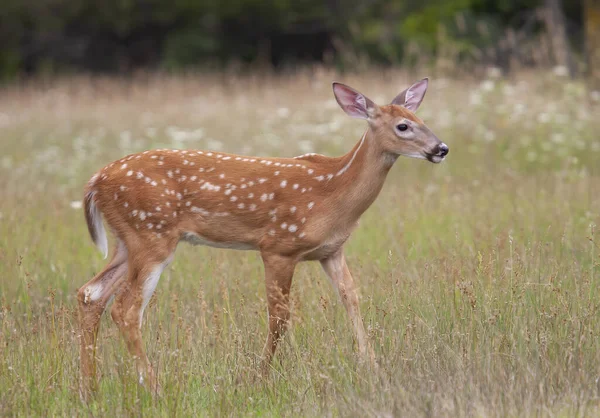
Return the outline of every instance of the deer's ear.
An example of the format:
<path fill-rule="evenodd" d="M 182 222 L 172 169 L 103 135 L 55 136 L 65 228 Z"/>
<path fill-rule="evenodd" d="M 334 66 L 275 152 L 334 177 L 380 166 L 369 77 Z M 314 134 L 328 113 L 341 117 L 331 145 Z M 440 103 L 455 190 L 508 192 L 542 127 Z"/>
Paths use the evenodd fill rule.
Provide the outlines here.
<path fill-rule="evenodd" d="M 368 119 L 376 114 L 377 105 L 364 95 L 348 86 L 341 83 L 333 82 L 333 88 L 334 94 L 337 101 L 341 108 L 350 116 L 355 118 Z"/>
<path fill-rule="evenodd" d="M 391 103 L 391 104 L 398 105 L 402 106 L 414 112 L 418 109 L 420 105 L 424 98 L 428 85 L 428 78 L 424 78 L 411 86 L 397 95 Z"/>

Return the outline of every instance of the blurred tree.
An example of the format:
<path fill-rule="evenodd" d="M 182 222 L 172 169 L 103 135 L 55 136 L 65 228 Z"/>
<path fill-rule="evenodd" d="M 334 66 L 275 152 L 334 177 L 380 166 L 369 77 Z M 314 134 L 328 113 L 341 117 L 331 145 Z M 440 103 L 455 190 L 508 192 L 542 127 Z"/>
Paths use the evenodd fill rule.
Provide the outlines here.
<path fill-rule="evenodd" d="M 588 68 L 588 72 L 593 88 L 600 89 L 600 0 L 585 0 L 585 22 L 586 44 Z"/>
<path fill-rule="evenodd" d="M 222 66 L 232 62 L 262 62 L 277 66 L 309 61 L 332 62 L 342 67 L 357 68 L 361 63 L 402 64 L 420 63 L 429 58 L 456 64 L 468 61 L 496 64 L 516 57 L 527 59 L 527 53 L 519 54 L 521 37 L 507 44 L 504 40 L 507 30 L 518 30 L 525 25 L 524 36 L 532 37 L 539 29 L 530 17 L 544 2 L 558 4 L 557 0 L 170 0 L 3 0 L 0 9 L 0 78 L 10 78 L 22 73 L 74 70 L 127 72 L 138 68 L 159 67 L 175 69 L 192 66 Z M 559 26 L 573 40 L 579 40 L 578 24 L 581 20 L 581 0 L 564 1 L 566 19 Z M 569 27 L 569 19 L 576 21 Z"/>
<path fill-rule="evenodd" d="M 567 69 L 570 76 L 574 77 L 576 71 L 566 31 L 566 24 L 560 1 L 561 0 L 545 0 L 543 14 L 546 26 L 552 46 L 552 50 L 556 64 Z"/>

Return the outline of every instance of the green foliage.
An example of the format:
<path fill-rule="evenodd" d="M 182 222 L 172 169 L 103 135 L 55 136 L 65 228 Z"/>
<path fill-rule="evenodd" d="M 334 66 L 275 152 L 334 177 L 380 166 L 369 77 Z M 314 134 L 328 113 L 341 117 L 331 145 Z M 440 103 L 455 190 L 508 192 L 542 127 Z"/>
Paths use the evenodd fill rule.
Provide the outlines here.
<path fill-rule="evenodd" d="M 5 0 L 0 10 L 0 72 L 6 78 L 22 71 L 37 72 L 42 64 L 55 68 L 70 67 L 91 70 L 125 70 L 147 65 L 177 68 L 227 63 L 232 60 L 248 62 L 266 58 L 276 64 L 281 58 L 322 60 L 332 51 L 341 63 L 353 55 L 382 63 L 399 63 L 408 58 L 406 51 L 418 49 L 422 53 L 432 54 L 449 42 L 468 55 L 476 48 L 497 43 L 504 28 L 522 25 L 523 17 L 539 6 L 540 0 L 354 0 L 325 2 L 318 0 L 295 1 L 291 0 L 93 0 L 82 2 L 63 0 Z M 574 21 L 580 22 L 580 2 L 569 2 L 565 9 Z M 481 30 L 465 30 L 457 27 L 458 20 L 464 20 L 471 29 L 479 24 L 491 28 L 482 35 Z"/>
<path fill-rule="evenodd" d="M 221 50 L 220 39 L 205 32 L 187 28 L 169 33 L 165 41 L 165 51 L 163 61 L 164 66 L 169 69 L 178 69 L 200 64 L 204 60 L 213 60 L 218 57 Z"/>

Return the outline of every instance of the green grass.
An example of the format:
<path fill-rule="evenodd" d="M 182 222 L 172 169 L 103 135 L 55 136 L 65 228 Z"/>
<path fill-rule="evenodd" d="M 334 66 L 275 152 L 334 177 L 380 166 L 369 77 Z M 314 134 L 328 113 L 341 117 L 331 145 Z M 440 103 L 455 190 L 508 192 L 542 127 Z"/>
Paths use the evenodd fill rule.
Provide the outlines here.
<path fill-rule="evenodd" d="M 256 155 L 290 156 L 312 151 L 338 155 L 350 149 L 364 131 L 364 124 L 346 117 L 333 100 L 329 84 L 337 75 L 324 72 L 297 76 L 232 78 L 223 76 L 151 77 L 129 81 L 79 78 L 46 85 L 7 88 L 0 95 L 0 416 L 146 415 L 151 416 L 597 416 L 600 412 L 600 240 L 596 224 L 600 224 L 600 102 L 581 85 L 543 73 L 522 74 L 512 80 L 465 81 L 434 78 L 419 115 L 451 147 L 448 159 L 441 166 L 400 157 L 377 202 L 366 212 L 346 247 L 350 268 L 360 289 L 362 313 L 381 368 L 374 372 L 357 360 L 351 328 L 342 304 L 318 264 L 304 263 L 297 268 L 292 292 L 293 322 L 267 380 L 258 378 L 259 357 L 266 334 L 266 306 L 262 266 L 258 254 L 181 246 L 171 267 L 165 272 L 144 319 L 143 332 L 149 356 L 157 371 L 165 394 L 156 400 L 137 384 L 133 364 L 109 315 L 102 320 L 98 352 L 100 381 L 98 397 L 86 406 L 78 396 L 78 336 L 75 294 L 78 288 L 103 267 L 103 261 L 88 237 L 82 211 L 70 205 L 82 198 L 83 185 L 98 168 L 128 153 L 158 147 L 217 149 Z M 371 73 L 343 79 L 381 104 L 393 97 L 410 82 L 400 73 Z"/>

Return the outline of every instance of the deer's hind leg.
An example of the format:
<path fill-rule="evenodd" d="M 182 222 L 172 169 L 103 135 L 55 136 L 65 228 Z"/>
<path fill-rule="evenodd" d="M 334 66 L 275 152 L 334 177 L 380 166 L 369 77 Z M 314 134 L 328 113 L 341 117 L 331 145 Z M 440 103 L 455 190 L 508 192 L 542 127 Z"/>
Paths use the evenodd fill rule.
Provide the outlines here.
<path fill-rule="evenodd" d="M 141 332 L 141 326 L 144 311 L 153 294 L 163 271 L 172 261 L 176 243 L 175 241 L 171 246 L 147 246 L 143 249 L 144 257 L 130 255 L 127 279 L 121 286 L 115 298 L 115 302 L 111 310 L 111 316 L 118 326 L 125 341 L 129 352 L 134 357 L 140 384 L 146 384 L 153 393 L 159 392 L 160 389 L 154 372 L 145 352 Z"/>
<path fill-rule="evenodd" d="M 108 265 L 92 279 L 80 288 L 77 294 L 79 309 L 80 333 L 80 362 L 81 384 L 81 395 L 85 400 L 96 387 L 96 343 L 101 317 L 108 303 L 125 278 L 127 270 L 127 250 L 123 242 L 119 240 L 112 258 Z"/>

